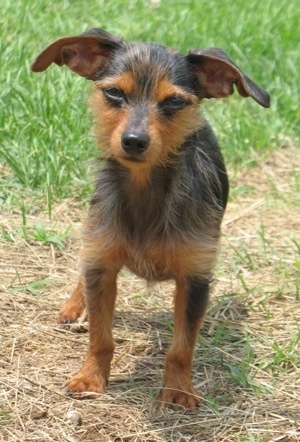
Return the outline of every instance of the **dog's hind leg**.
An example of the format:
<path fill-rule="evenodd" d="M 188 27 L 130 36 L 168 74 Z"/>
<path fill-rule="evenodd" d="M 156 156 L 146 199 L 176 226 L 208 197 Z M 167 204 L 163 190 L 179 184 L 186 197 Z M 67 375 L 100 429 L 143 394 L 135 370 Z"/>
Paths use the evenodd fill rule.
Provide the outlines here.
<path fill-rule="evenodd" d="M 78 285 L 70 297 L 62 307 L 59 312 L 57 322 L 63 324 L 67 324 L 76 322 L 83 313 L 85 309 L 85 302 L 83 286 L 81 282 L 79 281 Z"/>

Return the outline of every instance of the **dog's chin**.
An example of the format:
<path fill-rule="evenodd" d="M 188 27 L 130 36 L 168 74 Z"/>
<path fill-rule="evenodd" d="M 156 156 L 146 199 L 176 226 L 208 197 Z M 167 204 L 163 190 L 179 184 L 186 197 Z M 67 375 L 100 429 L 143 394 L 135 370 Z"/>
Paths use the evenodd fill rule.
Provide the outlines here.
<path fill-rule="evenodd" d="M 128 167 L 134 167 L 136 166 L 147 167 L 148 163 L 145 157 L 136 155 L 121 155 L 123 156 L 118 156 L 116 159 L 122 164 Z"/>
<path fill-rule="evenodd" d="M 144 163 L 146 162 L 145 159 L 144 159 L 139 156 L 127 156 L 122 159 L 124 160 L 131 163 L 133 162 L 134 163 Z"/>

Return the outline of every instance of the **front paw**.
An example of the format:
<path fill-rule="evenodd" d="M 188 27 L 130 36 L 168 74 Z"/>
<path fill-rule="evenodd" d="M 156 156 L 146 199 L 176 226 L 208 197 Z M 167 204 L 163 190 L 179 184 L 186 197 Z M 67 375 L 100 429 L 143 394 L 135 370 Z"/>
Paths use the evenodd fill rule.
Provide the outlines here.
<path fill-rule="evenodd" d="M 66 395 L 71 396 L 75 395 L 77 393 L 84 393 L 84 395 L 91 396 L 90 392 L 91 393 L 104 393 L 107 384 L 107 380 L 100 376 L 85 376 L 79 373 L 76 375 L 65 384 L 65 391 Z"/>
<path fill-rule="evenodd" d="M 194 409 L 198 407 L 201 401 L 201 399 L 196 391 L 191 384 L 187 385 L 183 383 L 182 385 L 178 384 L 174 389 L 174 385 L 170 384 L 170 386 L 166 385 L 163 388 L 158 398 L 161 406 L 168 407 L 172 408 L 177 405 L 186 409 Z"/>

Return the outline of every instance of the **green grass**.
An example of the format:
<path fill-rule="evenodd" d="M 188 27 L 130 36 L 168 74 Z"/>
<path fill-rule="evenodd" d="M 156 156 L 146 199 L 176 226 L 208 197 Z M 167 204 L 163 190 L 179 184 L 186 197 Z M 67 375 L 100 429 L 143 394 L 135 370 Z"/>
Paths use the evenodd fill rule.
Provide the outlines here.
<path fill-rule="evenodd" d="M 9 296 L 14 300 L 13 309 L 7 313 L 7 318 L 19 313 L 16 307 L 26 301 L 26 323 L 40 328 L 40 332 L 29 336 L 42 338 L 46 324 L 38 318 L 49 317 L 49 301 L 68 289 L 70 274 L 64 270 L 64 259 L 70 261 L 76 253 L 67 249 L 74 238 L 66 216 L 58 225 L 40 212 L 59 213 L 52 210 L 55 203 L 65 198 L 77 200 L 75 204 L 62 204 L 63 209 L 88 203 L 97 153 L 91 130 L 91 120 L 87 105 L 90 83 L 66 70 L 53 66 L 43 74 L 32 74 L 30 65 L 36 56 L 46 45 L 60 36 L 77 34 L 91 27 L 101 27 L 128 40 L 155 41 L 186 52 L 190 49 L 213 46 L 220 47 L 255 81 L 269 92 L 272 100 L 270 110 L 263 109 L 250 99 L 244 99 L 236 94 L 225 100 L 206 100 L 204 111 L 215 130 L 231 173 L 247 166 L 264 165 L 263 157 L 285 145 L 299 145 L 299 59 L 298 0 L 283 3 L 279 0 L 206 2 L 169 0 L 153 1 L 92 0 L 84 2 L 78 0 L 66 1 L 2 0 L 0 20 L 0 52 L 1 56 L 0 91 L 0 207 L 6 214 L 0 227 L 0 241 L 7 254 L 4 258 L 15 271 L 4 275 Z M 261 219 L 254 210 L 240 220 L 240 226 L 233 233 L 227 232 L 223 255 L 217 265 L 218 293 L 210 307 L 194 362 L 195 373 L 213 373 L 213 381 L 202 388 L 203 377 L 197 377 L 204 395 L 203 404 L 218 417 L 223 413 L 222 432 L 230 425 L 230 415 L 239 413 L 239 406 L 231 409 L 231 404 L 243 400 L 250 407 L 248 415 L 241 414 L 240 427 L 233 430 L 235 442 L 265 442 L 275 439 L 265 420 L 270 418 L 269 411 L 262 406 L 265 399 L 282 424 L 290 425 L 295 400 L 300 353 L 299 303 L 300 297 L 300 242 L 298 233 L 288 224 L 288 216 L 300 202 L 300 172 L 295 167 L 286 183 L 276 177 L 278 166 L 272 169 L 276 175 L 264 175 L 262 179 L 269 189 L 265 192 L 259 188 L 260 183 L 245 176 L 232 183 L 231 198 L 235 203 L 241 196 L 252 201 L 265 199 L 264 210 L 274 210 L 279 217 Z M 160 291 L 154 294 L 152 287 L 142 291 L 138 285 L 126 302 L 125 313 L 137 308 L 137 319 L 142 309 L 160 311 L 166 294 Z M 168 307 L 154 323 L 159 345 L 174 331 Z M 16 418 L 4 402 L 0 402 L 0 426 L 7 426 Z M 9 249 L 24 257 L 30 270 L 20 264 L 16 255 L 9 256 Z M 133 396 L 138 394 L 138 378 L 133 377 L 130 386 Z M 53 269 L 53 255 L 62 278 L 58 280 Z M 153 396 L 157 396 L 156 383 L 148 388 Z M 43 359 L 42 365 L 36 364 L 39 376 L 46 365 Z M 291 404 L 284 395 L 285 384 L 289 390 Z M 123 295 L 133 288 L 126 280 Z M 132 353 L 134 357 L 140 352 L 137 335 L 136 349 Z M 261 429 L 252 425 L 251 412 L 255 425 L 261 421 Z M 12 360 L 12 350 L 8 349 L 7 360 Z M 96 415 L 89 408 L 86 417 Z M 193 417 L 191 428 L 198 426 Z M 15 326 L 9 336 L 15 337 Z M 47 406 L 53 402 L 47 397 Z M 122 354 L 129 350 L 125 345 Z"/>
<path fill-rule="evenodd" d="M 90 117 L 86 107 L 89 83 L 64 69 L 60 70 L 54 66 L 45 73 L 37 75 L 31 73 L 30 64 L 41 49 L 59 36 L 76 34 L 95 26 L 102 27 L 129 40 L 156 41 L 173 47 L 185 52 L 191 48 L 215 46 L 223 48 L 248 75 L 271 93 L 272 105 L 270 110 L 263 109 L 249 99 L 245 100 L 236 95 L 226 100 L 209 100 L 205 106 L 206 114 L 215 128 L 228 164 L 236 167 L 253 162 L 253 149 L 261 155 L 289 141 L 297 144 L 299 135 L 299 90 L 298 86 L 299 58 L 299 47 L 297 13 L 298 0 L 292 0 L 284 5 L 279 0 L 222 2 L 176 1 L 167 0 L 159 2 L 137 0 L 133 2 L 92 0 L 83 5 L 82 1 L 47 1 L 19 0 L 17 5 L 9 0 L 3 0 L 1 5 L 0 30 L 1 72 L 0 76 L 1 96 L 0 125 L 0 160 L 3 166 L 0 170 L 0 204 L 21 204 L 27 193 L 38 198 L 37 205 L 41 203 L 40 196 L 47 202 L 50 214 L 53 200 L 73 196 L 85 199 L 90 191 L 91 175 L 91 160 L 96 157 L 96 147 L 90 132 Z"/>

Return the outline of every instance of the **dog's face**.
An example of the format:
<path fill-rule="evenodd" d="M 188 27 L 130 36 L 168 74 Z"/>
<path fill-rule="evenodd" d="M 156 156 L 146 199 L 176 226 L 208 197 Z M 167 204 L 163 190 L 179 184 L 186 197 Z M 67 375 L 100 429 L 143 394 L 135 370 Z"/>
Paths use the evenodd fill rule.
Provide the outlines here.
<path fill-rule="evenodd" d="M 198 105 L 202 98 L 223 98 L 233 93 L 235 84 L 240 95 L 244 97 L 250 96 L 264 107 L 269 107 L 269 95 L 251 80 L 219 49 L 214 48 L 190 51 L 187 56 L 160 45 L 137 43 L 125 44 L 118 38 L 100 29 L 92 29 L 78 36 L 61 38 L 50 45 L 38 56 L 31 68 L 36 72 L 43 71 L 53 62 L 61 66 L 65 64 L 74 72 L 94 81 L 93 92 L 90 101 L 94 116 L 98 138 L 103 147 L 107 157 L 112 157 L 132 170 L 142 171 L 142 176 L 156 164 L 167 162 L 170 155 L 174 154 L 188 136 L 201 127 L 202 122 L 198 112 Z"/>
<path fill-rule="evenodd" d="M 198 129 L 201 124 L 197 109 L 200 100 L 196 92 L 197 85 L 189 70 L 186 59 L 183 55 L 174 53 L 167 48 L 158 45 L 130 44 L 115 52 L 107 67 L 95 76 L 93 93 L 90 100 L 100 141 L 108 150 L 107 154 L 115 158 L 127 167 L 140 169 L 150 167 L 157 163 L 166 161 L 171 153 L 176 151 L 188 135 Z"/>

